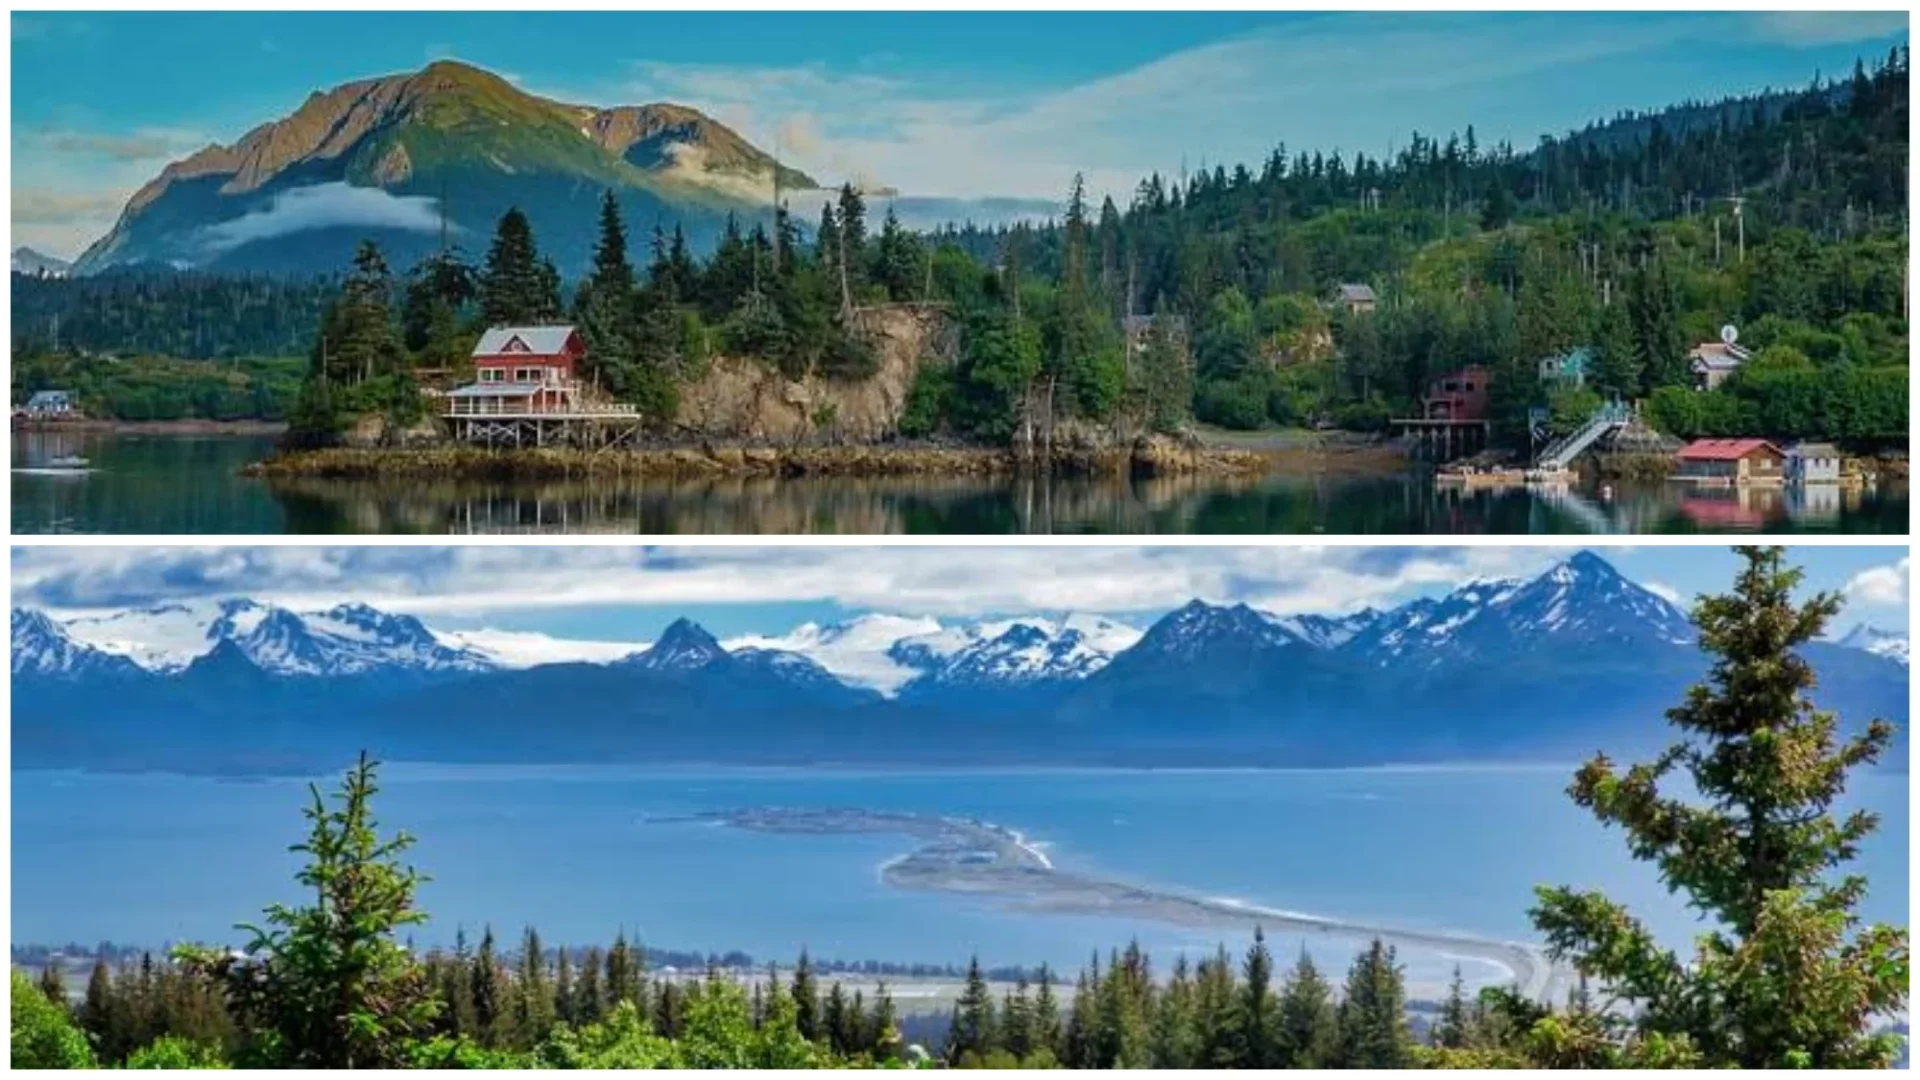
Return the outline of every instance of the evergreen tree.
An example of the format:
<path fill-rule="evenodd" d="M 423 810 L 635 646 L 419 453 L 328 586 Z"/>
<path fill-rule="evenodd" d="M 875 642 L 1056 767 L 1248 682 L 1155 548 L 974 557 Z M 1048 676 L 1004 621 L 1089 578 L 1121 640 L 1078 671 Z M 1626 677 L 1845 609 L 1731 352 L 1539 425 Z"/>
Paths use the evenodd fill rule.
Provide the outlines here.
<path fill-rule="evenodd" d="M 1715 921 L 1718 928 L 1700 936 L 1690 961 L 1667 950 L 1624 907 L 1599 892 L 1544 887 L 1532 917 L 1553 951 L 1633 1008 L 1637 1030 L 1622 1035 L 1628 1062 L 1679 1060 L 1710 1067 L 1782 1068 L 1886 1067 L 1899 1051 L 1896 1035 L 1871 1033 L 1882 1017 L 1901 1014 L 1908 1001 L 1909 951 L 1907 931 L 1886 924 L 1861 927 L 1855 910 L 1867 887 L 1861 875 L 1834 876 L 1878 823 L 1866 810 L 1839 817 L 1832 811 L 1851 770 L 1875 762 L 1891 740 L 1891 726 L 1877 719 L 1842 739 L 1835 714 L 1817 709 L 1807 696 L 1816 677 L 1799 650 L 1819 638 L 1842 604 L 1837 594 L 1820 593 L 1796 603 L 1802 572 L 1786 566 L 1780 547 L 1738 548 L 1745 565 L 1729 594 L 1701 598 L 1692 612 L 1702 649 L 1715 659 L 1707 678 L 1667 715 L 1683 738 L 1653 761 L 1622 773 L 1602 754 L 1579 770 L 1569 794 L 1603 823 L 1624 828 L 1635 857 L 1655 863 L 1664 882 Z M 1687 795 L 1663 795 L 1660 783 L 1678 768 L 1687 774 Z"/>
<path fill-rule="evenodd" d="M 41 970 L 36 983 L 37 990 L 51 1002 L 64 1012 L 70 1009 L 61 966 L 57 961 L 49 961 Z"/>
<path fill-rule="evenodd" d="M 516 207 L 509 209 L 499 221 L 480 279 L 479 288 L 482 316 L 489 326 L 530 324 L 540 320 L 547 297 L 542 263 L 529 222 L 524 213 Z"/>
<path fill-rule="evenodd" d="M 519 1019 L 521 1044 L 530 1047 L 542 1040 L 552 1028 L 555 1018 L 555 1006 L 552 986 L 548 978 L 544 948 L 536 929 L 529 925 L 524 933 L 520 959 L 521 963 L 518 983 Z"/>
<path fill-rule="evenodd" d="M 605 1015 L 607 1008 L 601 975 L 603 968 L 603 955 L 597 947 L 589 947 L 582 956 L 575 999 L 575 1006 L 578 1023 L 587 1024 L 598 1022 Z"/>
<path fill-rule="evenodd" d="M 391 278 L 384 260 L 375 244 L 363 241 L 356 253 L 353 269 L 343 285 L 340 300 L 331 308 L 315 350 L 328 378 L 340 385 L 363 383 L 395 369 L 402 352 L 390 309 Z"/>
<path fill-rule="evenodd" d="M 270 905 L 244 957 L 183 949 L 182 960 L 226 988 L 229 1006 L 258 1033 L 273 1033 L 272 1042 L 259 1048 L 289 1066 L 315 1068 L 391 1067 L 402 1063 L 408 1041 L 424 1035 L 439 1008 L 421 969 L 393 937 L 397 930 L 426 919 L 412 904 L 421 875 L 399 861 L 413 840 L 403 832 L 383 839 L 370 809 L 377 788 L 375 764 L 363 753 L 329 805 L 316 786 L 312 787 L 308 838 L 293 848 L 309 858 L 296 877 L 316 895 L 312 906 Z"/>
<path fill-rule="evenodd" d="M 1239 1006 L 1240 1016 L 1238 1022 L 1244 1044 L 1242 1067 L 1261 1069 L 1279 1068 L 1284 1065 L 1280 1036 L 1278 1011 L 1272 987 L 1272 960 L 1261 929 L 1257 926 L 1244 963 Z"/>
<path fill-rule="evenodd" d="M 955 1008 L 944 1058 L 951 1064 L 959 1064 L 970 1055 L 976 1058 L 983 1057 L 993 1048 L 995 1035 L 992 999 L 976 955 L 970 962 L 964 988 Z"/>
<path fill-rule="evenodd" d="M 1345 1068 L 1393 1069 L 1406 1067 L 1411 1059 L 1411 1038 L 1406 1024 L 1404 987 L 1402 969 L 1394 963 L 1394 951 L 1376 938 L 1355 962 L 1348 975 L 1344 995 L 1336 1013 L 1338 1065 Z"/>
<path fill-rule="evenodd" d="M 1330 987 L 1303 947 L 1294 967 L 1285 981 L 1279 1000 L 1279 1039 L 1283 1059 L 1289 1068 L 1323 1068 L 1332 1065 L 1336 1036 L 1335 1014 Z"/>
<path fill-rule="evenodd" d="M 1592 334 L 1594 354 L 1590 381 L 1602 394 L 1615 395 L 1624 400 L 1632 400 L 1639 395 L 1642 385 L 1641 357 L 1635 345 L 1632 322 L 1628 314 L 1628 304 L 1623 300 L 1598 309 Z"/>
<path fill-rule="evenodd" d="M 901 1048 L 901 1039 L 895 1007 L 891 994 L 883 981 L 877 988 L 875 1005 L 870 1026 L 869 1042 L 876 1060 L 882 1061 L 897 1058 Z"/>
<path fill-rule="evenodd" d="M 1232 963 L 1223 946 L 1210 958 L 1199 963 L 1196 982 L 1196 1022 L 1201 1068 L 1227 1069 L 1240 1067 L 1244 1048 L 1244 1041 L 1239 1025 L 1240 1018 Z"/>
<path fill-rule="evenodd" d="M 849 1016 L 850 1002 L 839 982 L 835 981 L 831 985 L 825 998 L 819 1021 L 820 1033 L 818 1041 L 823 1041 L 836 1055 L 850 1052 L 853 1044 L 849 1039 Z"/>
<path fill-rule="evenodd" d="M 1647 393 L 1662 386 L 1682 385 L 1691 377 L 1686 369 L 1685 347 L 1678 324 L 1673 288 L 1662 263 L 1657 260 L 1632 276 L 1627 304 L 1643 386 Z"/>
<path fill-rule="evenodd" d="M 803 948 L 796 965 L 791 993 L 793 999 L 795 1023 L 801 1036 L 811 1041 L 818 1041 L 823 1035 L 821 1008 L 817 979 L 808 952 Z"/>
<path fill-rule="evenodd" d="M 577 1005 L 572 962 L 569 949 L 563 945 L 557 951 L 553 998 L 555 1015 L 559 1022 L 572 1026 L 582 1024 Z"/>
<path fill-rule="evenodd" d="M 1469 1013 L 1460 968 L 1456 963 L 1450 984 L 1448 995 L 1443 1004 L 1439 1018 L 1432 1030 L 1431 1037 L 1434 1046 L 1447 1049 L 1459 1049 L 1467 1044 Z"/>
<path fill-rule="evenodd" d="M 484 1046 L 497 1047 L 506 1045 L 501 1036 L 509 1030 L 511 1014 L 507 998 L 504 973 L 497 956 L 494 938 L 490 926 L 483 927 L 483 935 L 471 974 L 475 1035 Z"/>
<path fill-rule="evenodd" d="M 1061 1054 L 1062 1029 L 1059 1005 L 1053 990 L 1054 977 L 1050 968 L 1043 964 L 1039 972 L 1038 986 L 1032 1012 L 1032 1035 L 1033 1053 L 1043 1051 L 1056 1056 Z"/>

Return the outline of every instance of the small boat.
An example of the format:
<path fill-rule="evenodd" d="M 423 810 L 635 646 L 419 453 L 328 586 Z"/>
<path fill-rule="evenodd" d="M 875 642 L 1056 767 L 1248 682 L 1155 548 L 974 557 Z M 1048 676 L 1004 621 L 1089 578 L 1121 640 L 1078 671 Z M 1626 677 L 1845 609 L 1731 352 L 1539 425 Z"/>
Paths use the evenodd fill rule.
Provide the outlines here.
<path fill-rule="evenodd" d="M 72 455 L 65 455 L 50 459 L 46 464 L 45 468 L 71 470 L 86 469 L 89 465 L 89 458 Z"/>

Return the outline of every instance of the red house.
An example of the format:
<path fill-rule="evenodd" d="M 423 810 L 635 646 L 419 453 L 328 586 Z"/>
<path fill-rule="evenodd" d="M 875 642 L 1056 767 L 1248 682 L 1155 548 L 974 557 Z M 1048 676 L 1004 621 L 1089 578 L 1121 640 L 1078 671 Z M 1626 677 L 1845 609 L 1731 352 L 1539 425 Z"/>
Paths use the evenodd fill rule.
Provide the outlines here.
<path fill-rule="evenodd" d="M 1485 419 L 1487 406 L 1489 375 L 1485 367 L 1471 366 L 1435 377 L 1429 382 L 1423 402 L 1423 418 L 1427 420 L 1456 421 L 1481 421 Z"/>
<path fill-rule="evenodd" d="M 577 368 L 586 351 L 583 337 L 574 326 L 498 327 L 487 329 L 472 353 L 477 381 L 447 393 L 450 416 L 567 412 L 575 406 L 578 391 Z"/>

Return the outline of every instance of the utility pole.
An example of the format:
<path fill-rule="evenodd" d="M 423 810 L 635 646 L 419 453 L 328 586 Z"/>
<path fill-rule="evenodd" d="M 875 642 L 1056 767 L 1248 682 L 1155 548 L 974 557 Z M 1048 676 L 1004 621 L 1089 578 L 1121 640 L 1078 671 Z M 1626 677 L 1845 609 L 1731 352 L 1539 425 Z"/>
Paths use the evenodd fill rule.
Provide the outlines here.
<path fill-rule="evenodd" d="M 1744 197 L 1736 194 L 1729 197 L 1736 223 L 1738 260 L 1742 265 L 1744 262 Z"/>

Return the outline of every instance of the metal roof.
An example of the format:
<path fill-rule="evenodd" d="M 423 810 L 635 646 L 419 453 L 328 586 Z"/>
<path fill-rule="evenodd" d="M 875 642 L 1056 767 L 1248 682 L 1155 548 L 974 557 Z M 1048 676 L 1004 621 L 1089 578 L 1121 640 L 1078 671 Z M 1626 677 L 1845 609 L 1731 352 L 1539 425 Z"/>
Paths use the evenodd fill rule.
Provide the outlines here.
<path fill-rule="evenodd" d="M 575 332 L 575 327 L 568 325 L 553 326 L 495 327 L 487 329 L 474 349 L 472 356 L 530 355 L 539 356 L 557 355 L 566 351 L 567 342 Z M 524 350 L 509 348 L 516 337 L 525 346 Z"/>
<path fill-rule="evenodd" d="M 1756 438 L 1740 439 L 1701 439 L 1690 443 L 1679 452 L 1678 457 L 1682 460 L 1737 460 L 1763 448 L 1778 454 L 1782 452 L 1768 440 Z"/>
<path fill-rule="evenodd" d="M 531 395 L 540 388 L 540 384 L 503 383 L 493 383 L 472 384 L 460 387 L 447 393 L 447 397 L 475 398 L 494 397 L 522 397 Z"/>
<path fill-rule="evenodd" d="M 43 390 L 32 394 L 27 402 L 28 408 L 42 405 L 61 404 L 67 403 L 71 398 L 71 392 L 66 390 Z"/>
<path fill-rule="evenodd" d="M 1377 300 L 1376 294 L 1370 285 L 1362 283 L 1343 283 L 1337 287 L 1342 300 L 1357 302 L 1369 302 Z"/>

